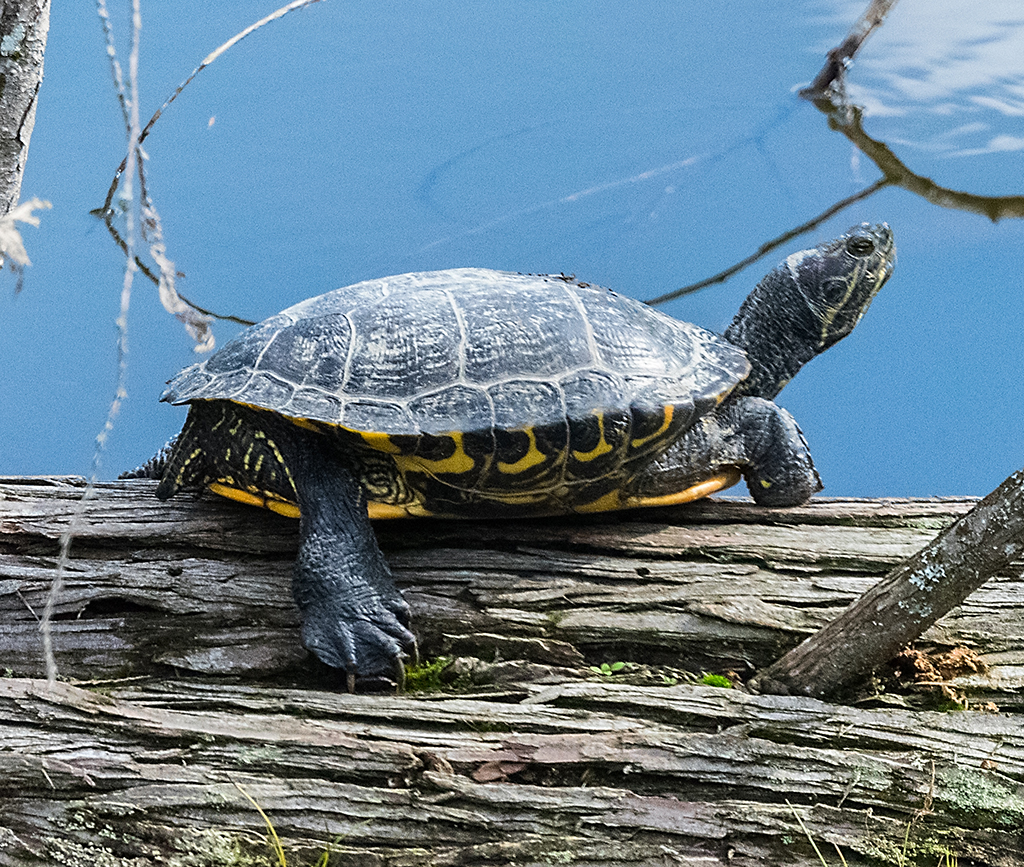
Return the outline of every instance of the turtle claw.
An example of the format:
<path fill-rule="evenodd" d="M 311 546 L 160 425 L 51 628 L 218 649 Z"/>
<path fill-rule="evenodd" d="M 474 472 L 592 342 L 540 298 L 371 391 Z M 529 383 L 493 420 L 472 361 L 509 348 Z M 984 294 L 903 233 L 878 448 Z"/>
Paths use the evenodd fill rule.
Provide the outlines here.
<path fill-rule="evenodd" d="M 400 688 L 404 681 L 404 659 L 418 657 L 416 639 L 403 622 L 381 605 L 373 610 L 359 609 L 336 602 L 308 607 L 303 613 L 302 644 L 326 665 L 344 672 L 346 691 L 354 693 L 357 681 L 365 688 L 377 689 Z"/>

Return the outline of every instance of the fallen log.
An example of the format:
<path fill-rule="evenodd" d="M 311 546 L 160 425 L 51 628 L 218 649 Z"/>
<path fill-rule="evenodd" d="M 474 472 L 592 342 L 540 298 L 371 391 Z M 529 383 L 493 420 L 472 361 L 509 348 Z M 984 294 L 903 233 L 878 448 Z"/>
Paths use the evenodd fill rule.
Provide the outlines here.
<path fill-rule="evenodd" d="M 297 528 L 290 520 L 211 497 L 161 504 L 146 481 L 103 483 L 83 505 L 81 483 L 67 479 L 5 479 L 0 491 L 0 695 L 0 864 L 229 864 L 267 855 L 264 824 L 243 789 L 272 820 L 292 863 L 310 863 L 332 844 L 331 864 L 544 863 L 819 864 L 812 838 L 831 865 L 868 863 L 1024 864 L 1024 735 L 1017 715 L 1024 665 L 1023 590 L 1016 566 L 994 579 L 924 634 L 924 651 L 971 650 L 974 670 L 944 672 L 942 687 L 972 708 L 997 706 L 1002 713 L 913 711 L 898 694 L 847 707 L 795 696 L 757 696 L 688 682 L 686 671 L 726 673 L 739 682 L 824 625 L 883 575 L 970 508 L 974 501 L 817 500 L 795 510 L 765 510 L 736 499 L 622 516 L 510 523 L 421 521 L 378 526 L 381 543 L 411 604 L 424 655 L 448 654 L 459 688 L 423 696 L 340 695 L 302 652 L 288 586 Z M 59 538 L 73 520 L 76 535 L 52 625 L 57 665 L 64 682 L 46 683 L 37 623 L 52 582 Z"/>

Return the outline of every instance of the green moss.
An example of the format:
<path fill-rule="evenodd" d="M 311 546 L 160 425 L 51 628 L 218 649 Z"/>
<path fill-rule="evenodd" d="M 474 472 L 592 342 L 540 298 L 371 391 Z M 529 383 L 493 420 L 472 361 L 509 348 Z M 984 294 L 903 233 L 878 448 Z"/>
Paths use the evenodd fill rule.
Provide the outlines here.
<path fill-rule="evenodd" d="M 562 621 L 568 617 L 571 612 L 567 610 L 557 611 L 552 610 L 545 612 L 544 617 L 553 628 L 557 629 Z"/>
<path fill-rule="evenodd" d="M 409 693 L 426 693 L 443 691 L 447 685 L 441 681 L 441 674 L 451 663 L 451 657 L 442 656 L 431 660 L 427 660 L 417 665 L 407 666 L 405 670 L 405 690 Z"/>
<path fill-rule="evenodd" d="M 911 829 L 906 839 L 899 843 L 883 839 L 878 839 L 870 842 L 860 851 L 873 862 L 887 867 L 945 867 L 957 864 L 957 854 L 947 843 L 936 840 L 913 841 L 909 838 L 915 833 Z"/>
<path fill-rule="evenodd" d="M 252 851 L 250 842 L 243 843 L 239 836 L 216 830 L 209 829 L 204 831 L 195 830 L 188 832 L 178 844 L 184 851 L 168 860 L 169 867 L 265 867 L 271 862 L 266 854 Z"/>
<path fill-rule="evenodd" d="M 115 855 L 107 849 L 102 847 L 81 844 L 68 840 L 62 840 L 55 838 L 49 838 L 45 840 L 47 855 L 56 863 L 62 864 L 66 867 L 125 867 L 129 863 Z"/>
<path fill-rule="evenodd" d="M 733 689 L 733 683 L 728 677 L 721 675 L 706 673 L 701 678 L 700 683 L 707 686 L 729 689 Z"/>
<path fill-rule="evenodd" d="M 254 848 L 254 844 L 238 835 L 212 829 L 182 831 L 175 843 L 177 852 L 171 854 L 153 847 L 149 857 L 169 867 L 267 867 L 268 857 Z M 99 842 L 86 844 L 50 836 L 45 842 L 48 857 L 55 863 L 68 867 L 137 867 L 145 851 L 139 853 L 139 857 L 121 857 Z M 125 843 L 131 848 L 145 850 L 146 845 L 135 839 L 122 839 L 109 828 L 93 828 L 96 838 L 107 838 L 113 840 L 117 848 L 124 848 Z"/>

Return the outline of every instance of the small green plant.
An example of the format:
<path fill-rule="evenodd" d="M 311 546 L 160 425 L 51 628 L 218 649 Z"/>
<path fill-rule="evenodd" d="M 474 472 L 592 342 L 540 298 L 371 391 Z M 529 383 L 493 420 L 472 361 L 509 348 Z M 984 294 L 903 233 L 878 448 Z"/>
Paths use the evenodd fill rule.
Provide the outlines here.
<path fill-rule="evenodd" d="M 622 671 L 626 666 L 625 662 L 619 661 L 610 664 L 606 662 L 598 666 L 590 666 L 590 670 L 603 676 L 610 677 L 616 673 Z"/>
<path fill-rule="evenodd" d="M 701 684 L 714 687 L 729 689 L 733 689 L 733 683 L 728 677 L 721 675 L 705 673 L 700 680 Z"/>

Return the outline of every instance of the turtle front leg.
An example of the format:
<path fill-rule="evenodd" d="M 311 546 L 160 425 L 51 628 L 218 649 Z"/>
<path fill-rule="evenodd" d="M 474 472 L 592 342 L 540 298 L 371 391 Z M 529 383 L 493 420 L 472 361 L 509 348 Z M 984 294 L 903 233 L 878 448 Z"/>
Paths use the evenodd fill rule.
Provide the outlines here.
<path fill-rule="evenodd" d="M 727 400 L 714 412 L 700 419 L 693 428 L 677 441 L 656 461 L 640 473 L 634 481 L 634 495 L 643 498 L 655 498 L 685 490 L 731 467 L 738 467 L 744 476 L 751 496 L 761 506 L 792 506 L 802 504 L 823 487 L 815 468 L 804 436 L 790 413 L 768 400 L 755 397 L 740 397 Z"/>
<path fill-rule="evenodd" d="M 401 685 L 404 681 L 403 658 L 417 658 L 416 640 L 410 629 L 410 609 L 392 580 L 391 572 L 379 548 L 367 512 L 365 495 L 350 466 L 327 437 L 295 428 L 275 438 L 286 450 L 285 461 L 294 482 L 300 513 L 300 544 L 293 575 L 293 595 L 302 615 L 302 643 L 326 665 L 345 671 L 347 689 L 353 692 L 356 680 L 380 687 L 386 680 Z"/>

